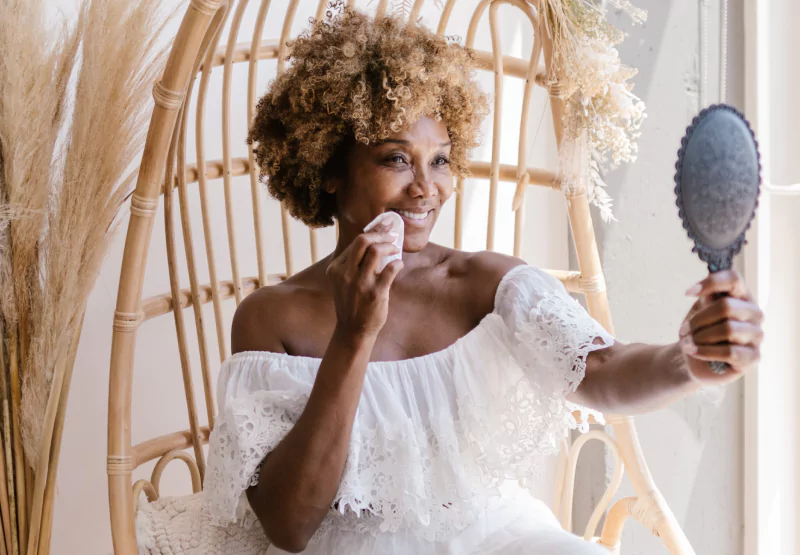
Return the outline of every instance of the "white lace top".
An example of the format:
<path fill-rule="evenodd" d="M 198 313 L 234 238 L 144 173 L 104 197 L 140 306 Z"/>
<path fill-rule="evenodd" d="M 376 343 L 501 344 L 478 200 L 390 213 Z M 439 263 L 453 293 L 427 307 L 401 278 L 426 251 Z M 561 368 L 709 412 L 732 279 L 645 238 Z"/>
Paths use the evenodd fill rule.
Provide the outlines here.
<path fill-rule="evenodd" d="M 387 531 L 410 530 L 429 541 L 441 541 L 474 522 L 505 479 L 527 480 L 536 477 L 541 455 L 555 454 L 568 429 L 579 425 L 565 396 L 575 390 L 585 375 L 587 353 L 614 343 L 614 339 L 569 295 L 555 278 L 530 266 L 518 266 L 504 277 L 497 290 L 494 310 L 474 329 L 445 350 L 408 360 L 370 363 L 353 427 L 351 443 L 344 473 L 330 513 L 318 535 L 331 527 L 376 535 Z M 321 360 L 266 352 L 242 352 L 231 357 L 221 369 L 218 384 L 219 417 L 211 435 L 205 489 L 213 521 L 219 524 L 253 518 L 243 491 L 257 483 L 259 464 L 287 433 L 303 411 Z"/>

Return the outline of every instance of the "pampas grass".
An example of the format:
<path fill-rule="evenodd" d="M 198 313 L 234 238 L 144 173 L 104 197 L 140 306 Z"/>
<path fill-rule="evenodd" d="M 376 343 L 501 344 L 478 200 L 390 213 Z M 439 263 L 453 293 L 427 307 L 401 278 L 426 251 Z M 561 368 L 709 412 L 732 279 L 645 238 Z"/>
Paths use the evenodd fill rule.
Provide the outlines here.
<path fill-rule="evenodd" d="M 152 105 L 150 91 L 165 62 L 166 49 L 158 42 L 172 14 L 165 14 L 159 0 L 89 0 L 81 3 L 72 25 L 65 20 L 53 25 L 46 24 L 44 0 L 0 0 L 0 143 L 0 328 L 3 340 L 0 392 L 3 457 L 0 474 L 5 474 L 5 493 L 0 485 L 1 552 L 34 555 L 48 553 L 55 481 L 66 400 L 85 307 L 118 220 L 119 210 L 135 184 L 133 169 L 142 150 Z M 31 480 L 30 467 L 36 467 L 35 490 Z"/>
<path fill-rule="evenodd" d="M 33 339 L 31 372 L 27 373 L 22 392 L 27 395 L 22 410 L 23 441 L 26 453 L 34 464 L 37 459 L 36 448 L 41 438 L 40 424 L 45 405 L 41 395 L 52 379 L 54 364 L 69 350 L 69 332 L 81 317 L 81 308 L 91 289 L 109 240 L 119 208 L 135 184 L 135 174 L 126 174 L 143 147 L 150 107 L 150 92 L 162 66 L 152 59 L 157 36 L 159 9 L 155 0 L 134 3 L 120 0 L 95 0 L 84 7 L 85 26 L 81 52 L 82 59 L 76 85 L 74 114 L 64 148 L 64 168 L 50 218 L 50 229 L 40 248 L 49 268 L 45 295 L 43 299 L 41 328 L 54 330 Z"/>
<path fill-rule="evenodd" d="M 5 0 L 0 26 L 0 150 L 2 154 L 2 190 L 0 202 L 5 208 L 0 216 L 6 222 L 1 225 L 3 251 L 0 260 L 0 274 L 11 279 L 3 279 L 1 312 L 7 341 L 7 380 L 3 380 L 3 435 L 8 477 L 8 500 L 11 524 L 11 553 L 26 549 L 28 525 L 28 484 L 22 442 L 20 381 L 29 365 L 31 330 L 37 329 L 42 310 L 43 289 L 41 282 L 43 270 L 39 244 L 46 231 L 47 214 L 54 183 L 51 168 L 60 130 L 64 126 L 67 109 L 67 84 L 75 64 L 82 25 L 69 29 L 64 22 L 50 33 L 43 32 L 44 8 L 43 3 L 21 0 Z M 49 37 L 42 45 L 41 37 Z"/>

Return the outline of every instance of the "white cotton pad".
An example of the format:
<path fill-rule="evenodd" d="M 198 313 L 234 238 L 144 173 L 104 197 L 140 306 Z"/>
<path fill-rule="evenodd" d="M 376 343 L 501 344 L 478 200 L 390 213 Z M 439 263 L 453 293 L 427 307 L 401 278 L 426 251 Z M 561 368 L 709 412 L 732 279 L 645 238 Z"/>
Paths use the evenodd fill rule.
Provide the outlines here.
<path fill-rule="evenodd" d="M 392 243 L 401 251 L 397 254 L 384 257 L 379 261 L 377 272 L 380 273 L 392 261 L 402 259 L 402 252 L 404 241 L 404 223 L 400 215 L 394 212 L 389 211 L 382 214 L 377 217 L 364 228 L 365 233 L 372 231 L 376 227 L 383 222 L 390 224 L 390 228 L 386 231 L 397 233 L 397 236 Z"/>

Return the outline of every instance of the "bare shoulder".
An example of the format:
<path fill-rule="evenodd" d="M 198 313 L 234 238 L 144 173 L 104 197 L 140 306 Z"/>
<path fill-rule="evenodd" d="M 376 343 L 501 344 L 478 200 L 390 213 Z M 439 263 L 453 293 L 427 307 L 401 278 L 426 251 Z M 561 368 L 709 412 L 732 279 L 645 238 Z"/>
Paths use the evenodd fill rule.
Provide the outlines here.
<path fill-rule="evenodd" d="M 231 330 L 231 350 L 233 354 L 245 351 L 268 351 L 281 353 L 285 352 L 278 327 L 281 318 L 274 317 L 283 311 L 286 294 L 281 285 L 260 288 L 242 300 L 234 315 Z"/>
<path fill-rule="evenodd" d="M 285 339 L 291 337 L 296 331 L 298 326 L 302 327 L 305 321 L 303 317 L 323 295 L 308 274 L 302 272 L 285 282 L 275 285 L 260 288 L 244 299 L 237 308 L 233 319 L 231 331 L 231 350 L 233 354 L 245 351 L 266 351 L 282 353 L 286 352 Z"/>
<path fill-rule="evenodd" d="M 452 257 L 450 274 L 461 279 L 464 285 L 466 293 L 475 305 L 480 307 L 479 311 L 485 313 L 491 312 L 494 308 L 495 293 L 504 276 L 515 267 L 525 264 L 525 262 L 518 258 L 489 251 L 469 253 L 455 251 Z"/>
<path fill-rule="evenodd" d="M 523 260 L 515 257 L 489 251 L 482 251 L 480 252 L 470 253 L 466 259 L 467 271 L 477 279 L 486 284 L 490 289 L 495 290 L 505 275 L 512 269 L 518 266 L 526 264 Z"/>

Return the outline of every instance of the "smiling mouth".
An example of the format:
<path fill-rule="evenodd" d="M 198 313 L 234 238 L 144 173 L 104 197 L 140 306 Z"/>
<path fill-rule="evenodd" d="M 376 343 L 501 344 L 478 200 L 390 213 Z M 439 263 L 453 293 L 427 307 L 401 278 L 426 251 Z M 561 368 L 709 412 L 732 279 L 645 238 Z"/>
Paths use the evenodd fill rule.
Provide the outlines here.
<path fill-rule="evenodd" d="M 421 221 L 425 220 L 432 211 L 431 210 L 424 212 L 413 212 L 405 210 L 395 209 L 390 210 L 394 212 L 409 220 L 416 221 Z"/>

